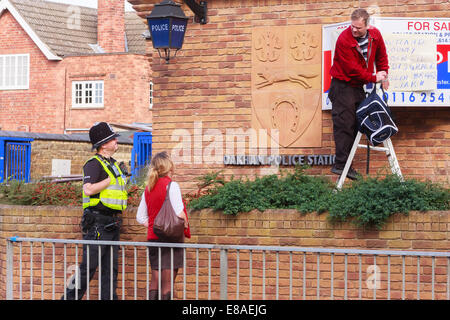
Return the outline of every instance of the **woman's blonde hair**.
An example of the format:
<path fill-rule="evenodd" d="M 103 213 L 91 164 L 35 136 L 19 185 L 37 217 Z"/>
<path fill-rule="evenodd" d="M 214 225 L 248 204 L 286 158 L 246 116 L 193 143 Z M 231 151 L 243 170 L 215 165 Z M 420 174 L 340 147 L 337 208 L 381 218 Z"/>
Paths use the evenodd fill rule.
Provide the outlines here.
<path fill-rule="evenodd" d="M 149 190 L 152 190 L 156 183 L 159 178 L 166 176 L 170 173 L 169 172 L 173 173 L 174 167 L 173 163 L 166 151 L 155 154 L 152 158 L 149 171 L 148 186 Z"/>

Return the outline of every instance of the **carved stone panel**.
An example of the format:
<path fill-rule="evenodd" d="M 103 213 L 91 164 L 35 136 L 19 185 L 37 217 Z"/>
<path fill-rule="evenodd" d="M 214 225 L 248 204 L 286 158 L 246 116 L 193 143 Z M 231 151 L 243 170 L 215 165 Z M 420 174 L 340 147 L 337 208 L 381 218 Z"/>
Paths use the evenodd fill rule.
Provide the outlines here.
<path fill-rule="evenodd" d="M 279 129 L 279 145 L 284 148 L 305 147 L 321 147 L 322 123 L 320 92 L 321 88 L 321 29 L 319 25 L 312 26 L 255 27 L 252 32 L 252 128 L 257 129 L 266 129 L 269 135 L 272 129 Z"/>

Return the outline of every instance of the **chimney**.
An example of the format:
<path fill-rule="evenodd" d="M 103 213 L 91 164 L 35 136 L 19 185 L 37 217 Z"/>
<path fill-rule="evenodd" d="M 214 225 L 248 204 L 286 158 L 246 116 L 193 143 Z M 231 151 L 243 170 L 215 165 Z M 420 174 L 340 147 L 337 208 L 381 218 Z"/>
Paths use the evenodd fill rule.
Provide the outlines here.
<path fill-rule="evenodd" d="M 125 50 L 125 5 L 124 0 L 98 0 L 98 13 L 97 36 L 98 45 L 107 53 L 124 52 Z"/>

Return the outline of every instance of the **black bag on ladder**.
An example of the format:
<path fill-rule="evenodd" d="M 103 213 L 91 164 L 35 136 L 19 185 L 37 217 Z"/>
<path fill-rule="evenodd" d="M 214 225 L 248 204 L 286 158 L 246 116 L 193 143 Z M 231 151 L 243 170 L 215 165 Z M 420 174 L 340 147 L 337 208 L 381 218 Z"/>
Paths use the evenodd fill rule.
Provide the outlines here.
<path fill-rule="evenodd" d="M 371 144 L 375 146 L 378 145 L 398 132 L 398 128 L 394 122 L 391 111 L 388 106 L 386 101 L 384 101 L 385 95 L 383 88 L 381 87 L 383 95 L 383 100 L 377 93 L 377 85 L 375 84 L 373 90 L 358 107 L 356 111 L 358 130 L 362 133 L 366 135 Z"/>

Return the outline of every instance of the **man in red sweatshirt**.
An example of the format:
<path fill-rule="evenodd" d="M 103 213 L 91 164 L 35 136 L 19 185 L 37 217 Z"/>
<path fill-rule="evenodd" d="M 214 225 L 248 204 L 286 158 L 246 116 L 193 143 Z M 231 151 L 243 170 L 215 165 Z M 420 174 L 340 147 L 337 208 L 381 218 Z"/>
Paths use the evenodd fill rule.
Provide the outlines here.
<path fill-rule="evenodd" d="M 333 132 L 336 151 L 336 160 L 330 172 L 341 175 L 357 133 L 356 114 L 356 108 L 365 98 L 363 84 L 381 82 L 385 90 L 389 88 L 388 75 L 388 58 L 383 38 L 379 30 L 369 24 L 369 15 L 365 9 L 356 9 L 351 16 L 351 25 L 340 34 L 336 43 L 333 62 L 330 72 L 332 79 L 328 95 L 332 105 Z M 358 174 L 351 166 L 346 177 L 357 180 Z"/>

